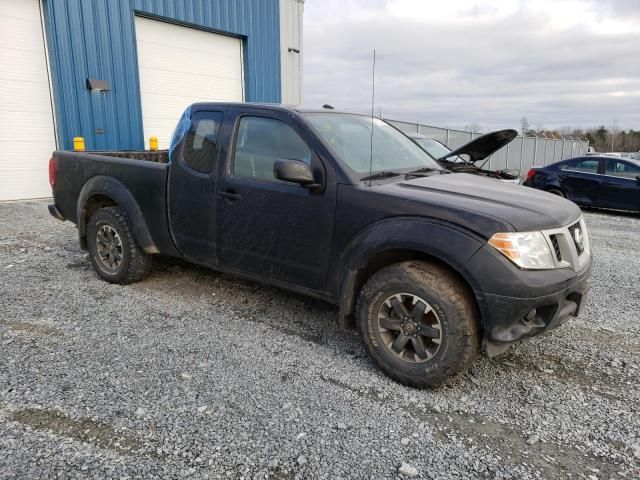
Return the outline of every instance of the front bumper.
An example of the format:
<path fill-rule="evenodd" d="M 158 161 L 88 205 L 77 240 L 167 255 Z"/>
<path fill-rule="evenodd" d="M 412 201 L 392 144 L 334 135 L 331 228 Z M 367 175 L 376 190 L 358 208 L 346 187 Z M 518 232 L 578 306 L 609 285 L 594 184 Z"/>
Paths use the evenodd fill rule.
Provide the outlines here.
<path fill-rule="evenodd" d="M 481 293 L 476 294 L 480 310 L 484 320 L 485 332 L 485 337 L 488 341 L 500 344 L 509 343 L 540 334 L 561 325 L 573 317 L 577 317 L 584 307 L 588 295 L 590 284 L 591 262 L 580 272 L 576 273 L 574 277 L 557 285 L 558 290 L 541 296 L 523 297 L 504 296 L 495 294 Z"/>

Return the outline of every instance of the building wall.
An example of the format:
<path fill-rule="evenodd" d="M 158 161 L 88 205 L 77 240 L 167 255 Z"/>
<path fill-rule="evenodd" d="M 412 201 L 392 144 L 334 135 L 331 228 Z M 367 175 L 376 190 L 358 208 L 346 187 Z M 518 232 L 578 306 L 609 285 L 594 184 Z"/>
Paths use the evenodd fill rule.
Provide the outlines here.
<path fill-rule="evenodd" d="M 134 15 L 138 14 L 190 25 L 240 37 L 243 41 L 245 94 L 246 101 L 281 102 L 281 65 L 279 0 L 104 0 L 94 1 L 72 0 L 43 0 L 49 54 L 55 103 L 59 148 L 71 149 L 73 136 L 84 136 L 87 149 L 144 149 L 134 22 Z M 111 90 L 103 93 L 91 93 L 86 86 L 86 78 L 109 80 Z"/>

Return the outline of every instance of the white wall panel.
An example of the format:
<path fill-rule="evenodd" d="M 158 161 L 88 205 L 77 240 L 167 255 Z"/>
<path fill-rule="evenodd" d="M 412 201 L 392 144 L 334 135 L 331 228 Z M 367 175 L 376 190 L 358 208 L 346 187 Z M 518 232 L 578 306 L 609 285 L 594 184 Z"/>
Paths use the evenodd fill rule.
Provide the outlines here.
<path fill-rule="evenodd" d="M 286 104 L 297 105 L 302 103 L 302 86 L 303 44 L 302 40 L 303 36 L 303 16 L 304 4 L 303 0 L 280 0 L 280 37 L 281 59 L 281 81 L 282 103 Z"/>
<path fill-rule="evenodd" d="M 3 0 L 0 12 L 0 201 L 45 197 L 52 195 L 48 180 L 48 161 L 55 147 L 54 124 L 52 111 L 44 41 L 38 0 Z"/>

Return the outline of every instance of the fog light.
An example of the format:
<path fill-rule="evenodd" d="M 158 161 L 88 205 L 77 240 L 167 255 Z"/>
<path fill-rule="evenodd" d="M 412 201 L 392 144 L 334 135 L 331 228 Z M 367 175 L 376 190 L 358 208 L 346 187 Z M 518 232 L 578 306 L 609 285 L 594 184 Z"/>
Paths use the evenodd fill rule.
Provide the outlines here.
<path fill-rule="evenodd" d="M 537 310 L 534 308 L 524 317 L 526 321 L 531 321 L 535 318 L 537 314 Z"/>

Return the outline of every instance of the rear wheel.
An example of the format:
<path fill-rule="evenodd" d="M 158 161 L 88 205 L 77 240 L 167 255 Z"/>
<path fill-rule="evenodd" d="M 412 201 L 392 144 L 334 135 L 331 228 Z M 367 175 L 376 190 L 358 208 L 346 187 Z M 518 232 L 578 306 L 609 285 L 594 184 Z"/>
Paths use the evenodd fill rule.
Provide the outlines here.
<path fill-rule="evenodd" d="M 92 215 L 87 228 L 87 238 L 91 261 L 95 270 L 99 276 L 110 283 L 127 284 L 140 280 L 148 271 L 150 266 L 150 257 L 136 244 L 125 212 L 117 207 L 106 207 L 98 210 Z"/>
<path fill-rule="evenodd" d="M 469 366 L 480 350 L 480 337 L 478 317 L 470 292 L 450 271 L 440 265 L 418 261 L 409 261 L 389 266 L 375 273 L 363 287 L 358 303 L 358 326 L 368 353 L 379 367 L 392 378 L 404 384 L 419 388 L 436 387 L 446 383 Z"/>

